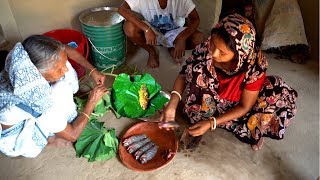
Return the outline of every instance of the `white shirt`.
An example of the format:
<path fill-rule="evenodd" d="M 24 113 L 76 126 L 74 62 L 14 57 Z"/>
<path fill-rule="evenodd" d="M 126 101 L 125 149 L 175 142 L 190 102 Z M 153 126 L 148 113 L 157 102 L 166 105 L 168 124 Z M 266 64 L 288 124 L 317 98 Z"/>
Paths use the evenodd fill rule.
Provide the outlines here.
<path fill-rule="evenodd" d="M 154 27 L 158 31 L 164 34 L 168 31 L 184 26 L 184 20 L 191 12 L 195 8 L 195 4 L 190 0 L 168 0 L 167 5 L 165 9 L 161 9 L 160 5 L 158 0 L 126 0 L 131 9 L 136 12 L 142 14 L 146 21 Z"/>

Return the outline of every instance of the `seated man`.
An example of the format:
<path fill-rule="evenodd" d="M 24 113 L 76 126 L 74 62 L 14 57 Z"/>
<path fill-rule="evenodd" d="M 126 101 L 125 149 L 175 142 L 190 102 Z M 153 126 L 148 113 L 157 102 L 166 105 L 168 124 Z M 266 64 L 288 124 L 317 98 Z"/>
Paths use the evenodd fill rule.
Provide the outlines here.
<path fill-rule="evenodd" d="M 162 45 L 168 48 L 171 56 L 177 63 L 181 63 L 181 59 L 184 55 L 185 49 L 193 49 L 197 45 L 201 43 L 203 39 L 203 33 L 197 30 L 200 20 L 197 12 L 195 8 L 195 4 L 190 0 L 125 0 L 118 11 L 126 20 L 124 24 L 124 31 L 127 36 L 132 42 L 146 50 L 149 54 L 147 66 L 151 68 L 155 68 L 159 67 L 159 56 L 156 50 L 156 45 Z M 140 19 L 134 12 L 142 14 L 143 20 Z M 184 23 L 186 17 L 189 22 Z M 186 28 L 182 26 L 187 25 Z"/>

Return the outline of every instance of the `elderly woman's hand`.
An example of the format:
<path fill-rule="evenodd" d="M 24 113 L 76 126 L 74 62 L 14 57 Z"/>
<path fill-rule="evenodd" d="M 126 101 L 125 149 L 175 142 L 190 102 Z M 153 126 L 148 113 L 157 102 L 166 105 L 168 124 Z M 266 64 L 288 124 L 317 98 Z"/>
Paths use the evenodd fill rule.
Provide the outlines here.
<path fill-rule="evenodd" d="M 88 103 L 92 103 L 93 105 L 97 105 L 96 104 L 105 94 L 109 93 L 109 90 L 102 84 L 97 85 L 95 88 L 94 87 L 91 91 L 88 97 Z"/>
<path fill-rule="evenodd" d="M 106 76 L 101 73 L 101 72 L 96 69 L 93 69 L 91 73 L 90 74 L 90 75 L 96 83 L 98 85 L 103 85 L 105 81 L 106 77 Z"/>

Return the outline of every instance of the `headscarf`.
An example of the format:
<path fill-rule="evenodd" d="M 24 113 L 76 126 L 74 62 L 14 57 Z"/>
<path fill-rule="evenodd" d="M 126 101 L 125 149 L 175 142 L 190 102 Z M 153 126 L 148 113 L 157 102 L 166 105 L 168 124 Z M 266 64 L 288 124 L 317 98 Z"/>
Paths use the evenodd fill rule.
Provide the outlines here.
<path fill-rule="evenodd" d="M 213 65 L 212 54 L 210 46 L 211 36 L 206 41 L 196 47 L 187 61 L 181 73 L 186 73 L 187 95 L 185 111 L 192 121 L 197 121 L 201 119 L 201 114 L 203 107 L 201 107 L 202 101 L 204 97 L 198 97 L 203 96 L 212 97 L 211 103 L 213 103 L 210 114 L 206 113 L 208 117 L 211 114 L 217 113 L 217 109 L 219 113 L 223 113 L 231 107 L 235 106 L 238 103 L 230 102 L 224 99 L 221 99 L 218 93 L 219 85 L 219 81 L 217 76 L 215 67 Z M 223 72 L 229 76 L 236 75 L 239 71 L 246 74 L 241 86 L 243 88 L 245 84 L 253 83 L 263 76 L 267 68 L 267 62 L 260 49 L 255 44 L 255 37 L 256 33 L 252 24 L 250 21 L 238 14 L 233 14 L 224 18 L 217 24 L 215 28 L 224 28 L 230 36 L 235 45 L 236 51 L 235 56 L 236 67 L 230 70 L 223 70 Z"/>
<path fill-rule="evenodd" d="M 236 50 L 237 51 L 235 59 L 237 60 L 237 64 L 236 68 L 229 71 L 223 70 L 226 74 L 231 75 L 236 74 L 238 71 L 243 70 L 246 72 L 246 77 L 245 79 L 246 83 L 251 83 L 259 79 L 266 70 L 268 64 L 259 47 L 255 46 L 256 41 L 255 36 L 256 38 L 256 32 L 252 23 L 247 19 L 238 14 L 233 14 L 228 16 L 223 19 L 217 24 L 215 28 L 223 27 L 228 33 L 235 44 Z"/>
<path fill-rule="evenodd" d="M 52 104 L 50 97 L 51 89 L 49 84 L 46 80 L 31 61 L 27 53 L 24 49 L 21 43 L 17 43 L 7 56 L 5 67 L 0 74 L 0 113 L 1 113 L 20 103 L 27 105 L 32 109 L 37 112 L 41 114 L 47 110 Z"/>

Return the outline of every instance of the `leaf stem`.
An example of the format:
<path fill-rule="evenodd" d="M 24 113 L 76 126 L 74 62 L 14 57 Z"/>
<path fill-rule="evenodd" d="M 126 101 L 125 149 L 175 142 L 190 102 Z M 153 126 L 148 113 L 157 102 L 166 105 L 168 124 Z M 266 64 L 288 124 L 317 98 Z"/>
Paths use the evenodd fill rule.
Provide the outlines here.
<path fill-rule="evenodd" d="M 110 76 L 117 77 L 118 75 L 117 74 L 109 73 L 102 72 L 102 74 Z"/>

